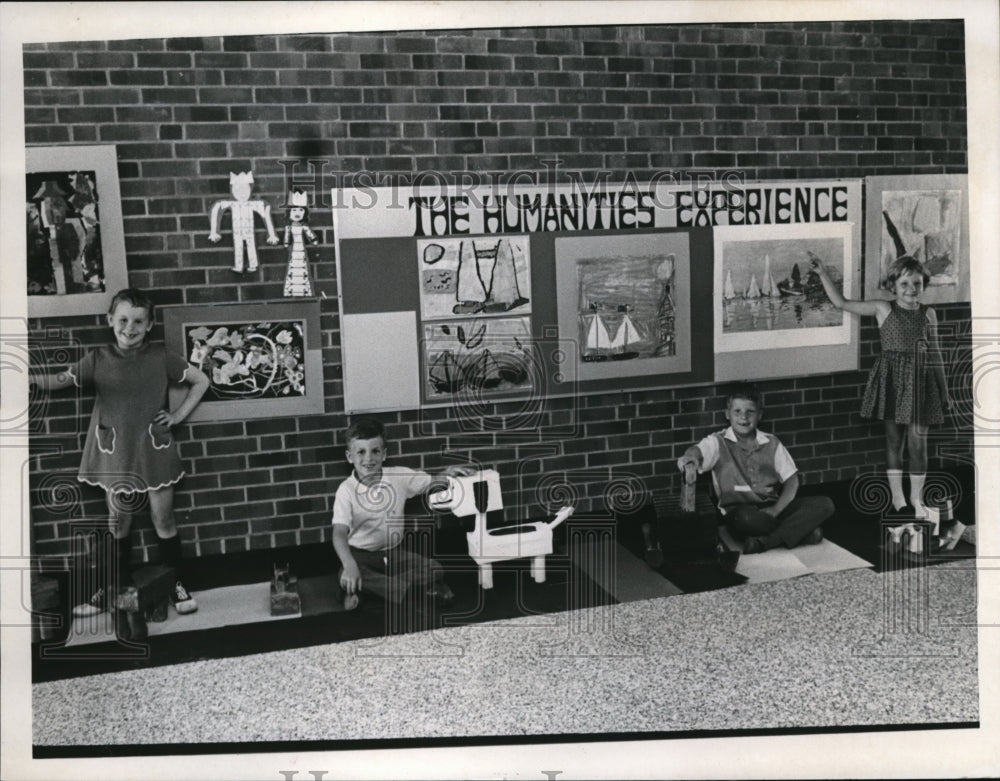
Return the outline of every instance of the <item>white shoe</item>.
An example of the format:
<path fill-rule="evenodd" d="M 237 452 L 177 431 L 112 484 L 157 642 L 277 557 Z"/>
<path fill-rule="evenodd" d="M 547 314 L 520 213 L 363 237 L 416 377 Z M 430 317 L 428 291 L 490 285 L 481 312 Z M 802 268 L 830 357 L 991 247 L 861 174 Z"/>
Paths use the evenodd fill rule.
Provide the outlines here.
<path fill-rule="evenodd" d="M 184 615 L 197 611 L 198 607 L 197 603 L 193 596 L 186 590 L 182 583 L 178 580 L 175 585 L 174 589 L 170 595 L 170 599 L 178 614 Z"/>
<path fill-rule="evenodd" d="M 74 617 L 86 617 L 96 615 L 107 611 L 107 602 L 105 589 L 102 587 L 96 591 L 88 602 L 77 605 L 71 610 Z"/>

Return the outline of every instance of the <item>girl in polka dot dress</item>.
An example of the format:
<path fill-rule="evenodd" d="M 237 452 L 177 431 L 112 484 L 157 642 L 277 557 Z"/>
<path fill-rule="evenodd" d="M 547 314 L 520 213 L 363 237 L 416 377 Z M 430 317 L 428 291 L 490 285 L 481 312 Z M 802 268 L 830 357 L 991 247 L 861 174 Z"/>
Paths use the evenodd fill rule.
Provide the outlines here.
<path fill-rule="evenodd" d="M 920 303 L 920 298 L 930 278 L 924 266 L 912 256 L 900 256 L 890 267 L 883 286 L 895 296 L 893 301 L 881 300 L 854 301 L 846 299 L 834 285 L 821 261 L 814 256 L 809 256 L 831 302 L 838 308 L 854 314 L 875 316 L 879 328 L 882 351 L 871 370 L 862 401 L 861 417 L 884 421 L 888 478 L 894 510 L 902 517 L 920 517 L 924 515 L 923 493 L 927 464 L 927 426 L 943 423 L 945 411 L 952 406 L 937 341 L 937 317 L 933 308 Z M 903 447 L 909 455 L 910 489 L 908 503 L 903 488 Z"/>

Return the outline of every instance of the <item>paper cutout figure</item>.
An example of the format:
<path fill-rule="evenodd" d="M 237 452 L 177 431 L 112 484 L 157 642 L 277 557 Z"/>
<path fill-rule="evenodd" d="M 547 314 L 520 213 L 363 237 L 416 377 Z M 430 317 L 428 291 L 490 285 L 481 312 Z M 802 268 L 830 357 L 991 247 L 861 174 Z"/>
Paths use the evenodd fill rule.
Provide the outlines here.
<path fill-rule="evenodd" d="M 234 264 L 232 271 L 238 274 L 244 274 L 244 254 L 246 258 L 246 272 L 253 273 L 259 268 L 254 237 L 254 214 L 259 215 L 263 220 L 268 233 L 267 243 L 274 245 L 279 241 L 272 223 L 270 205 L 260 199 L 249 199 L 254 181 L 252 172 L 245 172 L 237 174 L 230 172 L 230 187 L 234 200 L 220 200 L 213 205 L 210 215 L 210 228 L 209 241 L 220 242 L 219 223 L 222 211 L 227 210 L 231 211 L 234 246 Z"/>
<path fill-rule="evenodd" d="M 283 245 L 288 248 L 291 241 L 283 294 L 285 296 L 312 296 L 313 292 L 308 269 L 308 257 L 305 240 L 315 244 L 318 239 L 307 223 L 308 213 L 308 194 L 298 189 L 290 193 L 288 223 L 285 227 Z"/>

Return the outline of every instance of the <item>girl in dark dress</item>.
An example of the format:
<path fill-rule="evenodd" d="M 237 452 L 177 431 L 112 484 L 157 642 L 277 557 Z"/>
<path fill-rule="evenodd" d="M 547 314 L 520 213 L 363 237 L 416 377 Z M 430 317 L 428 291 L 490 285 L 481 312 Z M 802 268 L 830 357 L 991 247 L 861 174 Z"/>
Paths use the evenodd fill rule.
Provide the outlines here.
<path fill-rule="evenodd" d="M 197 405 L 209 384 L 207 376 L 163 345 L 149 343 L 146 338 L 153 325 L 154 305 L 144 292 L 129 287 L 114 296 L 107 319 L 114 333 L 114 343 L 94 349 L 64 372 L 33 378 L 39 387 L 53 390 L 73 386 L 94 388 L 96 399 L 88 428 L 78 479 L 104 489 L 109 513 L 109 524 L 115 536 L 117 572 L 122 576 L 117 588 L 126 584 L 130 560 L 132 513 L 127 510 L 135 494 L 146 494 L 158 542 L 161 562 L 176 567 L 181 557 L 180 539 L 173 515 L 174 486 L 184 475 L 177 444 L 172 437 L 171 427 L 183 421 Z M 74 607 L 74 616 L 97 614 L 113 604 L 108 591 L 115 588 L 104 573 L 99 576 L 99 587 L 89 601 Z M 195 600 L 178 579 L 171 599 L 178 613 L 190 613 L 198 608 Z M 187 396 L 173 413 L 167 409 L 167 388 L 173 382 L 189 385 Z"/>

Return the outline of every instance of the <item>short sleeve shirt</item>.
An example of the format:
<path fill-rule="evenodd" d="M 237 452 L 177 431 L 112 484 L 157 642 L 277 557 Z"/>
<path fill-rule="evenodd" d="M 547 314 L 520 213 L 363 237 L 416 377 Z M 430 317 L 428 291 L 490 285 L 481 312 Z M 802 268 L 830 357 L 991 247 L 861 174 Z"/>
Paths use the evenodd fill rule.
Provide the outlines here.
<path fill-rule="evenodd" d="M 384 467 L 381 478 L 370 486 L 360 482 L 353 473 L 339 485 L 334 499 L 333 524 L 348 526 L 348 543 L 355 548 L 372 551 L 387 550 L 399 544 L 405 523 L 404 506 L 406 501 L 425 492 L 432 482 L 431 476 L 424 472 L 404 467 Z"/>
<path fill-rule="evenodd" d="M 705 437 L 697 445 L 703 457 L 701 472 L 711 471 L 720 509 L 724 512 L 729 508 L 743 504 L 768 504 L 777 500 L 782 484 L 796 473 L 797 469 L 791 455 L 775 436 L 758 431 L 755 441 L 748 443 L 741 442 L 730 426 L 725 430 Z"/>

